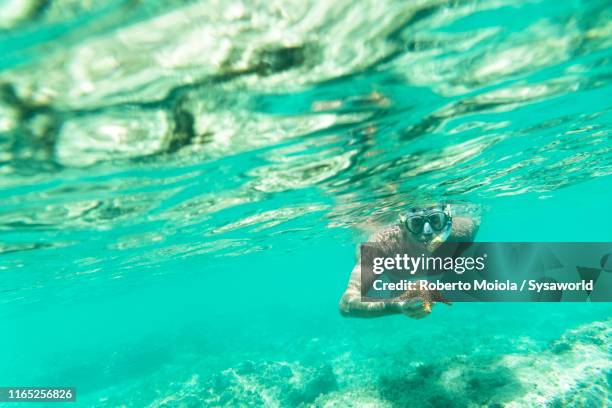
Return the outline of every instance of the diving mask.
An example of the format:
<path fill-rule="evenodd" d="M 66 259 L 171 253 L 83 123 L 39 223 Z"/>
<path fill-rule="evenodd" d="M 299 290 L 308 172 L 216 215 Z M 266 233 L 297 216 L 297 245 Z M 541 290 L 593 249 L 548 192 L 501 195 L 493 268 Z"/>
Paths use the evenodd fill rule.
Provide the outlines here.
<path fill-rule="evenodd" d="M 427 210 L 410 213 L 403 217 L 402 220 L 407 229 L 413 234 L 418 235 L 422 233 L 426 222 L 427 222 L 434 231 L 439 232 L 448 226 L 452 224 L 452 217 L 449 211 L 438 208 L 434 209 Z"/>

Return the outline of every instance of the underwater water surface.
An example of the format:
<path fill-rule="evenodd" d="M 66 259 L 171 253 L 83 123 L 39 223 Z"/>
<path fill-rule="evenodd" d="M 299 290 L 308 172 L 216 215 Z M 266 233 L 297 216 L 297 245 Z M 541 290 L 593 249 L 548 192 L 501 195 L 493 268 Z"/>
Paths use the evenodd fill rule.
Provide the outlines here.
<path fill-rule="evenodd" d="M 402 210 L 414 203 L 437 200 L 466 201 L 482 207 L 478 241 L 612 242 L 612 8 L 609 1 L 287 1 L 252 2 L 190 1 L 8 1 L 0 2 L 0 380 L 0 386 L 76 386 L 77 402 L 53 406 L 152 407 L 247 406 L 293 407 L 475 407 L 484 406 L 601 407 L 610 405 L 612 305 L 608 303 L 463 303 L 435 306 L 431 315 L 419 321 L 399 315 L 376 319 L 344 319 L 337 305 L 354 264 L 356 247 L 369 233 L 395 220 Z"/>

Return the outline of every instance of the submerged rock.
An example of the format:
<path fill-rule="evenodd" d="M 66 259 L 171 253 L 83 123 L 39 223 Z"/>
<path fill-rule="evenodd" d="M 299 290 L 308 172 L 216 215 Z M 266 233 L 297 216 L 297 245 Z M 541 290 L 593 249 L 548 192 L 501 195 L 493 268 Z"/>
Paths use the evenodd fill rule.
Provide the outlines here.
<path fill-rule="evenodd" d="M 511 369 L 528 391 L 508 404 L 509 407 L 535 406 L 547 407 L 566 406 L 612 406 L 608 390 L 609 386 L 607 378 L 612 370 L 612 361 L 610 354 L 612 335 L 612 319 L 604 322 L 596 322 L 582 326 L 565 334 L 546 351 L 527 355 L 510 355 L 503 358 L 500 363 Z"/>
<path fill-rule="evenodd" d="M 379 382 L 379 395 L 384 402 L 396 407 L 525 407 L 610 406 L 608 378 L 612 369 L 612 362 L 610 358 L 610 341 L 612 337 L 612 320 L 604 322 L 594 322 L 569 331 L 544 351 L 535 350 L 528 353 L 510 354 L 488 359 L 472 359 L 464 357 L 442 361 L 438 363 L 422 365 L 408 372 L 380 376 Z"/>
<path fill-rule="evenodd" d="M 568 332 L 544 350 L 535 349 L 485 358 L 474 358 L 463 356 L 452 357 L 433 363 L 417 365 L 409 368 L 403 366 L 382 374 L 373 374 L 371 379 L 365 379 L 352 387 L 321 395 L 311 406 L 318 407 L 374 407 L 379 408 L 400 407 L 404 408 L 417 407 L 433 408 L 440 407 L 594 407 L 611 406 L 609 392 L 612 363 L 610 359 L 610 340 L 612 336 L 612 320 L 584 325 Z"/>
<path fill-rule="evenodd" d="M 168 382 L 168 378 L 176 378 L 176 371 L 163 371 L 143 382 L 134 383 L 133 388 L 122 387 L 122 391 L 106 390 L 112 397 L 102 397 L 96 406 L 147 406 L 151 408 L 200 407 L 315 407 L 319 408 L 346 407 L 392 408 L 429 407 L 547 407 L 611 407 L 609 393 L 612 364 L 609 351 L 612 332 L 612 320 L 584 325 L 568 332 L 544 349 L 534 347 L 514 353 L 475 358 L 468 355 L 456 356 L 430 363 L 412 364 L 400 357 L 388 364 L 394 353 L 381 355 L 378 364 L 370 359 L 358 363 L 354 356 L 347 359 L 332 359 L 330 364 L 308 366 L 300 362 L 270 361 L 245 361 L 211 374 L 194 374 L 182 382 Z"/>
<path fill-rule="evenodd" d="M 280 362 L 244 362 L 235 367 L 229 368 L 206 379 L 188 384 L 178 393 L 164 397 L 150 406 L 157 407 L 223 406 L 234 407 L 289 407 L 308 406 L 321 395 L 337 390 L 336 378 L 331 366 L 325 365 L 318 367 L 307 367 L 298 363 Z"/>

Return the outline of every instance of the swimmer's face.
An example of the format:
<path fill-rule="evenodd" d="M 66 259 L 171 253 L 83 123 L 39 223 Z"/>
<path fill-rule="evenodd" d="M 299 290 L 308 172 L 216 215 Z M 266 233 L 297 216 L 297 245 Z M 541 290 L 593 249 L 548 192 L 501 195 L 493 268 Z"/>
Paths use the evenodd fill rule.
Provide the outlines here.
<path fill-rule="evenodd" d="M 444 242 L 449 234 L 451 226 L 451 218 L 449 214 L 442 205 L 438 205 L 425 208 L 414 208 L 409 210 L 402 218 L 403 223 L 408 232 L 410 238 L 420 243 L 427 244 L 433 241 Z"/>

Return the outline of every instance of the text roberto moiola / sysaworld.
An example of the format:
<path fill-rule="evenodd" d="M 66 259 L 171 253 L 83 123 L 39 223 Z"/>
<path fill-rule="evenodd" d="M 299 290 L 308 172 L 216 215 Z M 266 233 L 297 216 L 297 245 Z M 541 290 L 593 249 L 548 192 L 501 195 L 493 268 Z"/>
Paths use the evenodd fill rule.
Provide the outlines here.
<path fill-rule="evenodd" d="M 379 279 L 375 279 L 373 283 L 373 289 L 379 291 L 435 290 L 458 291 L 480 290 L 487 291 L 532 291 L 536 292 L 565 290 L 574 291 L 593 291 L 593 282 L 589 280 L 582 280 L 578 282 L 543 282 L 533 279 L 523 279 L 517 282 L 510 280 L 497 280 L 489 281 L 485 279 L 476 279 L 469 281 L 442 282 L 438 280 L 414 280 L 404 279 L 390 282 Z M 430 271 L 451 272 L 461 275 L 467 271 L 481 271 L 485 269 L 486 255 L 478 257 L 435 257 L 422 255 L 417 257 L 413 257 L 406 254 L 397 254 L 393 257 L 373 257 L 372 273 L 379 276 L 387 272 L 408 274 L 414 277 L 417 273 Z"/>

